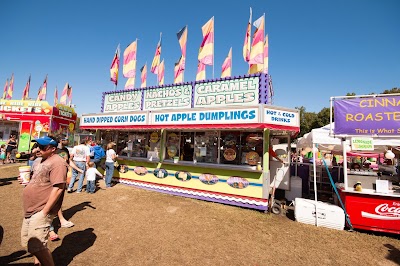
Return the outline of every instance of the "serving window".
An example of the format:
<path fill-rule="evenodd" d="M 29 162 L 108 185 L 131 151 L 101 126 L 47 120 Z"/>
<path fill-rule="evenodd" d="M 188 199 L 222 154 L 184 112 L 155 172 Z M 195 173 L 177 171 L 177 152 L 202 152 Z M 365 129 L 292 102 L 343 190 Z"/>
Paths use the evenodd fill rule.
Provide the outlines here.
<path fill-rule="evenodd" d="M 202 163 L 223 164 L 255 166 L 262 163 L 263 149 L 263 136 L 262 132 L 234 131 L 203 131 L 199 132 L 183 131 L 167 131 L 166 140 L 165 159 L 178 159 L 181 161 L 189 161 Z"/>
<path fill-rule="evenodd" d="M 143 131 L 119 131 L 118 134 L 116 151 L 118 155 L 122 156 L 131 157 L 154 159 L 159 159 L 159 155 L 161 139 L 161 131 L 153 131 L 149 132 Z"/>

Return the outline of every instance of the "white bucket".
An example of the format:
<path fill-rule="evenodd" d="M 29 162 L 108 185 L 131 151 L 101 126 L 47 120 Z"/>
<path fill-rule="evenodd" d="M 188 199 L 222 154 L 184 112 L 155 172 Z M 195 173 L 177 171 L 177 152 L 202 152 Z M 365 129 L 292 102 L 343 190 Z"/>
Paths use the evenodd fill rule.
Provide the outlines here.
<path fill-rule="evenodd" d="M 23 166 L 19 167 L 19 176 L 22 181 L 22 183 L 20 184 L 24 185 L 28 184 L 30 181 L 30 174 L 31 167 L 29 166 Z"/>

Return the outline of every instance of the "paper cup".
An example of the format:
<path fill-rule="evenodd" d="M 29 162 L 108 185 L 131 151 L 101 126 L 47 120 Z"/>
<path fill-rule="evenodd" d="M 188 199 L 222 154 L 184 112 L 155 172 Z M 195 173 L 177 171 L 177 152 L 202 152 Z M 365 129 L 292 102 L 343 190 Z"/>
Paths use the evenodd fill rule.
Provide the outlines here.
<path fill-rule="evenodd" d="M 30 173 L 31 167 L 29 166 L 22 166 L 20 167 L 19 168 L 19 174 L 20 178 L 22 181 L 22 183 L 20 184 L 24 185 L 28 184 L 30 180 Z"/>

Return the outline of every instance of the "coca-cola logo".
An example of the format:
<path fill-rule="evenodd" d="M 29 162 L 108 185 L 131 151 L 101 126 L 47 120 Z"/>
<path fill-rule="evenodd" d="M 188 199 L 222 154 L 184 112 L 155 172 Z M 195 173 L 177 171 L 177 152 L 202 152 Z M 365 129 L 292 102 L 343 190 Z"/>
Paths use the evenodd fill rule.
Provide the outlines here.
<path fill-rule="evenodd" d="M 393 203 L 390 207 L 388 203 L 384 203 L 379 205 L 375 208 L 375 212 L 378 214 L 386 216 L 396 217 L 400 217 L 400 206 L 394 206 L 394 204 Z"/>

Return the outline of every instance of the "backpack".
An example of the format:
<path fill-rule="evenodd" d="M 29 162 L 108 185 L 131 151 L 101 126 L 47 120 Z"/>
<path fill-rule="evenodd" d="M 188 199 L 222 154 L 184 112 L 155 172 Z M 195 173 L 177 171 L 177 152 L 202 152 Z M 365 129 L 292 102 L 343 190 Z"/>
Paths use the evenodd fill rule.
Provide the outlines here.
<path fill-rule="evenodd" d="M 98 146 L 94 146 L 93 152 L 94 154 L 94 159 L 100 159 L 104 157 L 105 155 L 105 153 L 102 147 Z"/>

